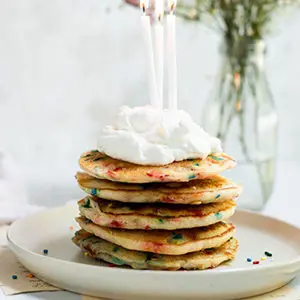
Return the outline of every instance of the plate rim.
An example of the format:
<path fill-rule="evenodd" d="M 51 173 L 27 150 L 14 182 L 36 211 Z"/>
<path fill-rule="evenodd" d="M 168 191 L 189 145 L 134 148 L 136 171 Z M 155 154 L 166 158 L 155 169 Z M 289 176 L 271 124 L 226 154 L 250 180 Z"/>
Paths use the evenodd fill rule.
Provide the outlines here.
<path fill-rule="evenodd" d="M 9 243 L 9 249 L 16 254 L 13 248 L 17 248 L 21 252 L 35 256 L 42 260 L 50 262 L 52 261 L 56 263 L 78 266 L 85 268 L 90 268 L 97 269 L 104 272 L 119 273 L 126 273 L 130 272 L 136 275 L 145 276 L 149 274 L 180 276 L 184 275 L 185 276 L 216 276 L 216 274 L 224 274 L 252 272 L 250 273 L 260 272 L 263 270 L 270 271 L 274 269 L 279 269 L 283 267 L 290 267 L 296 264 L 300 264 L 300 254 L 295 258 L 286 262 L 274 262 L 271 264 L 258 267 L 256 266 L 241 267 L 228 269 L 225 268 L 221 269 L 217 269 L 213 272 L 209 272 L 209 270 L 185 270 L 185 272 L 162 270 L 143 270 L 128 268 L 130 269 L 114 268 L 98 265 L 89 265 L 82 262 L 75 262 L 49 256 L 45 256 L 39 253 L 37 253 L 19 245 L 11 237 L 13 228 L 23 221 L 38 216 L 36 215 L 51 213 L 74 206 L 74 204 L 67 204 L 67 205 L 46 209 L 32 214 L 14 221 L 9 227 L 6 234 L 6 237 Z M 266 219 L 277 222 L 282 223 L 286 226 L 292 227 L 292 229 L 300 231 L 300 227 L 278 218 L 245 209 L 237 209 L 235 214 L 244 214 Z"/>

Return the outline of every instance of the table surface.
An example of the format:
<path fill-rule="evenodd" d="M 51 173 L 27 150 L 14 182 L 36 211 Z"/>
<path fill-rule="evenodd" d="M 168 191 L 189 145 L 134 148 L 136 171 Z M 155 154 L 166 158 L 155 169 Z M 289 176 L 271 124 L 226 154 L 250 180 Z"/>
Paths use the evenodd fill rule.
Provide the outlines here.
<path fill-rule="evenodd" d="M 300 162 L 288 161 L 278 163 L 278 170 L 273 194 L 268 203 L 262 212 L 264 214 L 272 216 L 286 221 L 300 227 L 300 220 L 299 215 L 300 201 L 293 187 L 297 186 L 300 173 Z M 0 299 L 23 300 L 59 300 L 63 299 L 70 300 L 74 300 L 89 299 L 86 297 L 67 292 L 48 292 L 24 294 L 5 297 L 2 293 L 0 288 Z M 6 230 L 5 225 L 0 228 L 0 245 L 6 244 L 5 234 Z"/>

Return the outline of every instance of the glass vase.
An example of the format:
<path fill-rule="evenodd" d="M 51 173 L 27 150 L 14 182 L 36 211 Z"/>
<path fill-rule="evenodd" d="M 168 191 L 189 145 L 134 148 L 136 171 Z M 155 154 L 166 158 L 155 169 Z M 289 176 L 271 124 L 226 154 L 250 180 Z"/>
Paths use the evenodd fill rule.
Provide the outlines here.
<path fill-rule="evenodd" d="M 265 45 L 262 40 L 254 41 L 245 40 L 232 44 L 222 48 L 222 55 L 221 68 L 216 85 L 205 106 L 203 112 L 204 127 L 207 132 L 221 139 L 224 151 L 234 157 L 238 163 L 235 168 L 224 175 L 238 183 L 242 184 L 244 188 L 243 194 L 238 201 L 239 207 L 255 210 L 259 210 L 263 208 L 272 193 L 274 183 L 277 141 L 278 117 L 266 77 L 264 64 L 265 52 Z"/>

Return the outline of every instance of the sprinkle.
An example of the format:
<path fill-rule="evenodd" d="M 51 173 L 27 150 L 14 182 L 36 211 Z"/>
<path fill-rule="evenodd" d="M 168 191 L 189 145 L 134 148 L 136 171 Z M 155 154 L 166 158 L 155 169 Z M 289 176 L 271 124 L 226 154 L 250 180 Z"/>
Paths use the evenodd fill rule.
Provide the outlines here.
<path fill-rule="evenodd" d="M 172 232 L 172 238 L 175 239 L 183 239 L 182 234 L 178 234 L 174 232 L 173 234 Z"/>
<path fill-rule="evenodd" d="M 116 173 L 111 170 L 108 170 L 107 173 L 107 175 L 113 178 L 114 178 L 116 174 L 114 174 Z"/>
<path fill-rule="evenodd" d="M 116 246 L 113 248 L 113 252 L 117 252 L 119 248 L 120 247 Z"/>
<path fill-rule="evenodd" d="M 26 275 L 26 277 L 31 278 L 35 277 L 34 276 L 32 273 L 30 273 Z"/>
<path fill-rule="evenodd" d="M 148 225 L 146 225 L 144 229 L 146 230 L 150 230 L 152 228 Z"/>
<path fill-rule="evenodd" d="M 113 220 L 112 222 L 111 220 L 110 226 L 113 227 L 122 228 L 123 227 L 122 223 L 119 222 L 115 220 Z"/>
<path fill-rule="evenodd" d="M 160 174 L 160 173 L 153 171 L 148 171 L 146 174 L 150 177 L 158 178 L 163 179 L 163 175 Z"/>
<path fill-rule="evenodd" d="M 146 261 L 147 261 L 151 260 L 154 256 L 154 253 L 148 252 L 150 253 L 146 253 Z"/>
<path fill-rule="evenodd" d="M 223 216 L 222 213 L 218 212 L 216 213 L 215 214 L 215 215 L 218 220 L 222 219 Z"/>
<path fill-rule="evenodd" d="M 163 219 L 159 218 L 158 221 L 160 224 L 164 224 L 165 221 Z"/>
<path fill-rule="evenodd" d="M 256 265 L 260 263 L 259 261 L 253 261 L 253 264 Z"/>
<path fill-rule="evenodd" d="M 69 226 L 69 228 L 71 231 L 75 229 L 74 228 L 73 226 Z"/>
<path fill-rule="evenodd" d="M 103 157 L 99 157 L 92 160 L 95 162 L 96 161 L 103 160 L 105 158 Z"/>
<path fill-rule="evenodd" d="M 170 238 L 169 242 L 175 244 L 173 243 L 177 244 L 180 243 L 183 239 L 183 238 L 182 234 L 174 232 L 173 232 L 171 236 L 171 240 Z"/>
<path fill-rule="evenodd" d="M 87 208 L 91 208 L 90 201 L 90 199 L 88 198 L 85 204 L 82 205 L 82 207 Z"/>
<path fill-rule="evenodd" d="M 193 166 L 199 166 L 199 163 L 197 163 Z"/>
<path fill-rule="evenodd" d="M 96 188 L 92 188 L 91 193 L 92 195 L 96 196 L 97 194 L 97 189 Z"/>
<path fill-rule="evenodd" d="M 196 178 L 196 175 L 192 174 L 194 175 L 191 175 L 187 178 L 192 179 Z"/>
<path fill-rule="evenodd" d="M 113 256 L 112 259 L 113 263 L 116 265 L 122 265 L 126 263 L 122 260 L 118 258 Z"/>
<path fill-rule="evenodd" d="M 272 257 L 273 256 L 272 253 L 271 253 L 267 251 L 265 251 L 264 254 L 268 257 Z"/>
<path fill-rule="evenodd" d="M 247 258 L 247 262 L 252 262 L 252 259 L 251 258 Z"/>
<path fill-rule="evenodd" d="M 89 152 L 94 153 L 100 152 L 97 150 L 92 150 Z"/>
<path fill-rule="evenodd" d="M 268 258 L 264 256 L 265 257 L 261 257 L 261 261 L 264 261 Z"/>
<path fill-rule="evenodd" d="M 111 268 L 116 267 L 116 265 L 111 263 L 110 264 L 109 262 L 108 267 L 113 267 Z"/>
<path fill-rule="evenodd" d="M 222 195 L 218 194 L 215 199 L 217 199 Z"/>
<path fill-rule="evenodd" d="M 43 252 L 46 256 L 48 253 L 48 249 L 44 249 Z"/>
<path fill-rule="evenodd" d="M 167 196 L 165 196 L 160 200 L 163 202 L 168 203 L 172 203 L 176 201 L 172 198 Z"/>
<path fill-rule="evenodd" d="M 223 158 L 214 156 L 212 155 L 208 156 L 214 160 L 219 161 L 225 160 Z"/>
<path fill-rule="evenodd" d="M 15 280 L 18 278 L 17 275 L 12 275 L 12 279 Z"/>
<path fill-rule="evenodd" d="M 84 252 L 85 257 L 86 256 L 89 256 L 89 253 L 88 252 Z"/>

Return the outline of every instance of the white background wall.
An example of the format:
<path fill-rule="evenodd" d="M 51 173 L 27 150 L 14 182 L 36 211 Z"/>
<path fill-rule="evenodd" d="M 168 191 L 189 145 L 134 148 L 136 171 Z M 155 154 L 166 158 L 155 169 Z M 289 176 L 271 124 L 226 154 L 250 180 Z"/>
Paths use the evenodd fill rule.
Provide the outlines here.
<path fill-rule="evenodd" d="M 43 200 L 56 204 L 78 194 L 73 176 L 77 169 L 77 160 L 81 152 L 94 146 L 99 128 L 108 122 L 121 104 L 142 105 L 148 102 L 146 63 L 143 56 L 144 47 L 138 10 L 126 6 L 119 8 L 120 0 L 0 0 L 0 147 L 12 153 L 19 164 L 28 184 L 32 199 L 36 202 Z M 299 116 L 300 74 L 300 13 L 295 13 L 282 19 L 268 40 L 268 49 L 267 68 L 270 84 L 280 117 L 279 158 L 285 160 L 295 160 L 300 154 L 300 120 Z M 201 122 L 201 107 L 206 100 L 218 67 L 218 49 L 219 37 L 213 32 L 200 24 L 178 21 L 177 35 L 179 79 L 179 91 L 180 107 L 191 113 L 195 120 Z"/>

